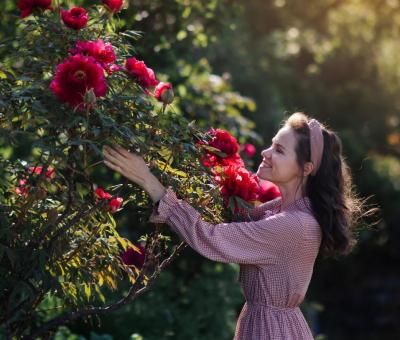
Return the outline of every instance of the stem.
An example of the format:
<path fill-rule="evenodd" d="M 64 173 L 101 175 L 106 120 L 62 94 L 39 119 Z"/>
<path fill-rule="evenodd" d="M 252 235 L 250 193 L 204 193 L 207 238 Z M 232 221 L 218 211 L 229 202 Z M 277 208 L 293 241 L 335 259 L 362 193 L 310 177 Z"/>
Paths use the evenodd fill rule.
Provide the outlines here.
<path fill-rule="evenodd" d="M 87 166 L 86 169 L 90 168 L 91 167 L 95 166 L 104 162 L 103 160 L 99 161 L 98 161 L 94 163 Z"/>
<path fill-rule="evenodd" d="M 160 274 L 180 253 L 187 245 L 185 242 L 181 242 L 175 249 L 171 255 L 161 263 L 150 278 L 145 286 L 141 286 L 141 280 L 144 275 L 144 271 L 142 270 L 135 282 L 131 287 L 127 295 L 115 303 L 104 307 L 92 307 L 78 311 L 74 311 L 68 314 L 65 314 L 55 318 L 46 323 L 36 330 L 30 335 L 22 339 L 25 340 L 33 340 L 42 335 L 45 334 L 59 326 L 81 318 L 93 315 L 105 315 L 121 308 L 141 295 L 150 289 L 155 280 Z"/>

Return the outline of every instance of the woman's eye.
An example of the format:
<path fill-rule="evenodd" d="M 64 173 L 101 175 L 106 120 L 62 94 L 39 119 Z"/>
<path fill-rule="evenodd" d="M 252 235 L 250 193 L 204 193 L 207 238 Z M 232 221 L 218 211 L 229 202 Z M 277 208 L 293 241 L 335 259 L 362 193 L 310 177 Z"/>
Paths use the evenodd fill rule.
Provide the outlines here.
<path fill-rule="evenodd" d="M 279 147 L 275 147 L 275 149 L 273 144 L 271 146 L 273 150 L 275 150 L 279 153 L 282 153 L 283 155 L 283 153 Z"/>

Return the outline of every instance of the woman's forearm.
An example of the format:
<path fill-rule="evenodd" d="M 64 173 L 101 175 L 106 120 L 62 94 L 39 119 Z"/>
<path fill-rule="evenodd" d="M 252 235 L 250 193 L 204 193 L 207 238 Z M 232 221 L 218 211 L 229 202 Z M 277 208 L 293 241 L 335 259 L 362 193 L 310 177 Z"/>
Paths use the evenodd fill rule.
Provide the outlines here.
<path fill-rule="evenodd" d="M 149 173 L 151 174 L 146 178 L 146 180 L 142 186 L 144 190 L 148 193 L 151 198 L 153 202 L 157 202 L 163 197 L 166 192 L 166 189 L 153 174 Z"/>

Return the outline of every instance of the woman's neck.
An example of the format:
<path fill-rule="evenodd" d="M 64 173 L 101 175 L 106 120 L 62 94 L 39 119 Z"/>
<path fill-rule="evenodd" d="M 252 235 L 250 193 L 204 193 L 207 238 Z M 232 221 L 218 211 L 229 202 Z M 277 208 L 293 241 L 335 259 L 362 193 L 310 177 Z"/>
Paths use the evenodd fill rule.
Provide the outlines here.
<path fill-rule="evenodd" d="M 279 187 L 281 195 L 281 210 L 284 210 L 285 208 L 303 197 L 302 192 L 303 191 L 299 188 L 297 191 L 292 189 L 288 189 L 284 187 Z"/>

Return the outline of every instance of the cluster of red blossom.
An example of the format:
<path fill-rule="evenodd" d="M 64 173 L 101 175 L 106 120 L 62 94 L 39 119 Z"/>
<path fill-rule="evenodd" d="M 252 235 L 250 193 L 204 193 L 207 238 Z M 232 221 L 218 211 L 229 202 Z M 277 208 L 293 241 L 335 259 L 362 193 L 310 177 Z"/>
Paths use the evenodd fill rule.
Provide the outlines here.
<path fill-rule="evenodd" d="M 108 200 L 107 210 L 113 213 L 115 212 L 121 207 L 123 200 L 121 197 L 118 197 L 112 198 L 112 195 L 106 192 L 101 188 L 98 188 L 95 190 L 96 196 L 99 200 Z"/>
<path fill-rule="evenodd" d="M 77 41 L 75 48 L 69 50 L 69 56 L 61 63 L 57 66 L 55 74 L 50 86 L 51 89 L 61 101 L 65 102 L 75 108 L 82 109 L 94 104 L 97 97 L 105 96 L 108 88 L 104 72 L 109 74 L 113 72 L 122 71 L 135 80 L 144 90 L 147 95 L 151 94 L 147 89 L 155 86 L 154 97 L 159 101 L 168 104 L 172 102 L 174 97 L 171 83 L 159 82 L 156 78 L 153 70 L 147 67 L 145 63 L 133 57 L 127 59 L 124 67 L 114 64 L 116 57 L 113 47 L 110 43 L 105 43 L 100 38 L 96 41 Z"/>
<path fill-rule="evenodd" d="M 86 26 L 88 19 L 88 15 L 85 9 L 79 7 L 75 7 L 69 11 L 61 11 L 63 20 L 67 27 L 75 29 L 80 29 Z M 27 17 L 35 10 L 53 10 L 52 0 L 18 0 L 17 6 L 21 12 L 20 15 L 23 18 Z M 114 13 L 119 12 L 123 6 L 124 0 L 102 0 L 102 2 L 107 9 Z"/>
<path fill-rule="evenodd" d="M 19 179 L 18 184 L 18 185 L 15 189 L 15 191 L 18 195 L 26 197 L 28 196 L 31 188 L 31 184 L 29 180 L 29 177 L 25 176 L 23 178 Z M 41 166 L 29 166 L 28 171 L 29 174 L 39 175 L 43 172 L 43 167 Z M 50 180 L 54 178 L 55 175 L 54 168 L 50 167 L 48 167 L 45 174 L 45 178 L 50 181 Z M 41 188 L 40 189 L 40 194 L 44 195 L 46 194 L 45 189 Z"/>
<path fill-rule="evenodd" d="M 148 89 L 154 87 L 154 97 L 165 105 L 173 101 L 174 95 L 171 83 L 157 81 L 153 70 L 147 67 L 145 63 L 133 57 L 126 59 L 124 67 L 116 64 L 116 55 L 112 43 L 106 43 L 101 39 L 94 41 L 77 41 L 75 47 L 69 50 L 69 56 L 57 66 L 50 88 L 60 100 L 79 110 L 92 107 L 98 97 L 106 96 L 108 88 L 105 73 L 109 74 L 120 71 L 135 80 L 147 95 L 151 95 Z M 60 10 L 63 22 L 69 28 L 77 30 L 85 27 L 89 19 L 87 11 L 80 7 L 74 7 L 68 10 Z M 51 0 L 19 0 L 18 6 L 21 11 L 21 17 L 25 17 L 31 14 L 34 9 L 52 9 Z M 121 10 L 124 0 L 102 0 L 108 10 L 115 13 Z"/>
<path fill-rule="evenodd" d="M 202 164 L 207 167 L 212 167 L 216 182 L 219 184 L 221 192 L 224 198 L 225 205 L 229 206 L 230 200 L 233 199 L 235 212 L 240 208 L 235 198 L 239 198 L 249 203 L 257 201 L 264 203 L 280 196 L 279 187 L 268 181 L 260 181 L 257 176 L 246 169 L 243 161 L 239 154 L 240 146 L 235 137 L 225 130 L 211 128 L 209 132 L 212 136 L 211 140 L 207 143 L 203 141 L 197 143 L 204 148 L 204 154 L 201 159 Z M 255 147 L 251 144 L 246 144 L 242 147 L 242 151 L 250 158 L 254 156 L 255 152 Z"/>
<path fill-rule="evenodd" d="M 35 178 L 33 176 L 39 176 L 43 171 L 43 166 L 29 166 L 28 172 L 31 176 L 23 176 L 23 178 L 19 179 L 18 184 L 15 189 L 16 194 L 20 196 L 28 197 L 31 188 L 33 183 L 35 182 Z M 102 200 L 110 200 L 107 206 L 107 210 L 113 213 L 117 211 L 122 205 L 123 199 L 119 197 L 112 198 L 112 195 L 106 192 L 102 188 L 98 188 L 95 190 L 96 198 Z M 45 173 L 45 178 L 49 181 L 55 177 L 55 169 L 49 165 Z M 44 188 L 40 188 L 39 192 L 42 197 L 38 198 L 45 198 L 46 190 Z"/>

